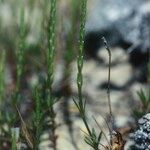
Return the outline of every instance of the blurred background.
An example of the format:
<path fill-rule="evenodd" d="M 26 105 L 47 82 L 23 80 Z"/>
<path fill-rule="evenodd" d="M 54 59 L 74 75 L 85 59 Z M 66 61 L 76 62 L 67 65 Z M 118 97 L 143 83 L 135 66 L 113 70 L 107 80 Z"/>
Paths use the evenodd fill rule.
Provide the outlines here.
<path fill-rule="evenodd" d="M 87 7 L 87 15 L 85 41 L 84 47 L 85 53 L 83 72 L 83 95 L 87 102 L 87 107 L 86 107 L 89 124 L 99 130 L 93 118 L 93 115 L 104 131 L 109 138 L 107 122 L 109 122 L 109 111 L 107 99 L 108 75 L 109 62 L 108 53 L 104 46 L 102 37 L 105 37 L 111 50 L 111 79 L 110 83 L 111 95 L 111 102 L 113 114 L 115 122 L 115 128 L 119 130 L 127 141 L 130 132 L 135 129 L 137 120 L 144 114 L 150 112 L 149 102 L 147 106 L 143 106 L 137 93 L 141 88 L 145 92 L 149 87 L 150 76 L 148 67 L 150 56 L 150 0 L 136 0 L 132 1 L 128 0 L 125 1 L 121 0 L 89 0 Z M 15 90 L 17 82 L 17 51 L 19 48 L 21 11 L 23 7 L 24 13 L 25 34 L 24 37 L 24 73 L 21 82 L 21 91 L 22 98 L 19 107 L 20 112 L 25 122 L 30 122 L 30 115 L 34 109 L 33 90 L 36 85 L 43 87 L 46 76 L 46 61 L 48 45 L 49 16 L 50 8 L 50 0 L 28 0 L 24 1 L 16 0 L 0 0 L 0 69 L 4 67 L 4 75 L 0 75 L 1 86 L 0 91 L 1 126 L 11 127 L 19 127 L 19 120 L 13 122 L 12 95 Z M 56 118 L 57 126 L 56 133 L 58 137 L 57 142 L 57 149 L 63 149 L 78 150 L 91 149 L 88 145 L 84 143 L 83 137 L 86 130 L 80 118 L 79 113 L 72 99 L 77 96 L 77 89 L 76 82 L 77 72 L 76 61 L 78 50 L 78 45 L 80 21 L 80 1 L 74 0 L 58 0 L 57 5 L 56 46 L 56 52 L 54 72 L 53 95 L 59 99 L 55 106 Z M 43 132 L 40 147 L 42 149 L 50 149 L 50 142 L 48 139 L 48 132 Z M 5 136 L 1 135 L 2 149 L 10 149 L 7 133 Z M 107 145 L 104 137 L 101 142 Z"/>

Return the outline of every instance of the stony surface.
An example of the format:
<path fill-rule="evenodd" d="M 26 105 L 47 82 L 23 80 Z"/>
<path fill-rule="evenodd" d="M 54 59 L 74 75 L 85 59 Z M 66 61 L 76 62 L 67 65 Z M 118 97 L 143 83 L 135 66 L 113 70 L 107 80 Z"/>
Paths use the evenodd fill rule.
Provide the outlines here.
<path fill-rule="evenodd" d="M 106 88 L 101 89 L 101 85 L 107 82 L 108 74 L 108 55 L 106 50 L 103 48 L 97 54 L 104 60 L 102 64 L 94 60 L 85 60 L 83 70 L 84 83 L 83 86 L 83 93 L 84 97 L 87 101 L 87 107 L 86 107 L 89 124 L 97 129 L 97 132 L 101 131 L 94 121 L 93 115 L 109 139 L 108 126 L 105 119 L 109 122 L 108 117 L 109 112 L 107 98 Z M 148 11 L 149 2 L 145 0 L 141 1 L 137 0 L 126 0 L 126 6 L 123 0 L 118 0 L 116 4 L 111 0 L 93 0 L 88 2 L 88 17 L 86 29 L 89 30 L 99 30 L 102 28 L 110 29 L 107 31 L 111 31 L 112 27 L 110 26 L 117 20 L 123 19 L 125 21 L 127 17 L 130 21 L 129 17 L 132 13 L 133 7 L 138 9 L 139 4 L 140 2 L 141 6 L 138 15 L 140 13 L 144 14 Z M 79 116 L 78 110 L 73 102 L 72 97 L 69 97 L 67 100 L 69 104 L 70 119 L 72 120 L 72 133 L 70 133 L 66 124 L 64 120 L 62 103 L 61 99 L 56 105 L 55 110 L 57 114 L 56 121 L 59 125 L 57 129 L 58 141 L 58 150 L 88 150 L 92 149 L 84 142 L 84 132 L 86 132 L 85 126 Z M 114 118 L 116 127 L 123 128 L 134 122 L 131 114 L 133 109 L 139 101 L 136 92 L 138 90 L 143 86 L 137 82 L 135 82 L 125 89 L 117 90 L 111 90 L 111 101 L 113 113 Z M 112 57 L 111 78 L 111 82 L 115 83 L 118 87 L 122 87 L 130 78 L 133 74 L 131 66 L 128 61 L 128 55 L 120 48 L 117 47 L 112 49 Z M 42 15 L 38 8 L 36 8 L 27 13 L 26 15 L 29 20 L 32 24 L 30 27 L 30 33 L 27 40 L 33 43 L 38 41 L 38 35 L 41 33 L 40 28 L 40 19 Z M 13 18 L 12 12 L 14 5 L 12 0 L 11 3 L 6 2 L 2 5 L 0 5 L 0 16 L 3 22 L 1 22 L 3 27 L 6 26 L 6 30 L 12 28 L 17 21 L 19 17 Z M 74 96 L 78 95 L 77 94 L 76 77 L 77 71 L 76 62 L 73 62 L 72 67 L 72 72 L 70 80 L 72 89 Z M 54 87 L 57 88 L 61 79 L 63 70 L 63 64 L 56 66 L 56 78 L 54 83 Z M 40 146 L 40 150 L 49 150 L 50 143 L 48 139 L 48 133 L 44 133 L 41 138 L 43 141 Z M 67 11 L 66 7 L 68 1 L 61 0 L 62 6 L 63 11 Z M 125 23 L 125 27 L 127 29 L 128 37 L 131 29 L 135 27 L 135 21 L 130 30 Z M 11 69 L 7 67 L 8 69 L 6 73 L 8 77 L 5 78 L 11 78 Z M 129 40 L 134 41 L 138 38 L 136 33 L 133 39 L 124 38 L 128 41 Z M 108 145 L 103 135 L 102 141 L 101 141 L 104 145 Z M 36 75 L 31 78 L 31 83 L 37 81 L 33 81 L 38 76 Z M 119 31 L 119 36 L 124 36 L 124 32 Z M 122 26 L 122 24 L 118 22 L 118 26 Z M 10 38 L 15 35 L 9 32 L 11 34 Z M 136 20 L 136 14 L 133 18 Z M 118 38 L 115 33 L 114 37 Z M 139 24 L 141 20 L 136 22 Z M 10 10 L 10 5 L 13 6 Z M 7 80 L 7 82 L 13 82 Z M 67 17 L 65 21 L 67 22 Z M 19 11 L 17 8 L 17 12 Z"/>
<path fill-rule="evenodd" d="M 134 143 L 133 146 L 134 149 L 139 150 L 149 150 L 150 148 L 150 113 L 149 113 L 145 115 L 140 119 L 139 118 L 138 124 L 139 128 L 135 131 L 133 135 L 131 135 L 132 138 Z"/>
<path fill-rule="evenodd" d="M 106 36 L 111 44 L 115 42 L 117 45 L 118 39 L 120 39 L 130 44 L 135 48 L 139 47 L 138 48 L 143 51 L 145 51 L 150 48 L 149 42 L 147 41 L 150 41 L 149 36 L 150 38 L 150 27 L 149 29 L 150 23 L 150 11 L 149 9 L 150 5 L 150 1 L 146 0 L 140 1 L 142 0 L 136 0 L 132 1 L 128 0 L 125 3 L 124 0 L 117 0 L 113 1 L 109 0 L 95 0 L 88 14 L 86 29 L 87 33 L 95 31 L 99 32 L 99 36 Z"/>

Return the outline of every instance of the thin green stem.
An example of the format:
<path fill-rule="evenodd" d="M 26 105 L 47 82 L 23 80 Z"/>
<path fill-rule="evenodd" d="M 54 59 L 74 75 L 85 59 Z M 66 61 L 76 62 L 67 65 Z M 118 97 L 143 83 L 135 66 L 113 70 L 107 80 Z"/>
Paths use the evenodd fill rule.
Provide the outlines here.
<path fill-rule="evenodd" d="M 79 45 L 79 51 L 77 61 L 78 70 L 77 79 L 78 93 L 80 112 L 82 118 L 85 125 L 87 129 L 89 134 L 91 135 L 91 132 L 89 127 L 87 121 L 85 114 L 85 108 L 82 97 L 83 97 L 82 94 L 83 77 L 82 75 L 83 61 L 84 49 L 83 51 L 84 42 L 85 30 L 86 14 L 87 0 L 82 0 L 81 3 L 81 15 L 80 20 L 81 18 L 80 30 Z"/>
<path fill-rule="evenodd" d="M 78 94 L 80 106 L 84 107 L 83 106 L 82 93 L 82 87 L 83 81 L 82 76 L 83 60 L 84 51 L 83 50 L 84 40 L 85 30 L 86 14 L 86 10 L 87 0 L 82 0 L 81 3 L 81 10 L 82 10 L 81 14 L 81 18 L 80 31 L 79 46 L 79 51 L 77 63 L 78 69 L 77 80 L 78 90 Z"/>
<path fill-rule="evenodd" d="M 19 26 L 20 32 L 19 39 L 20 37 L 19 42 L 19 47 L 16 54 L 17 60 L 17 81 L 16 85 L 15 98 L 15 102 L 19 101 L 19 92 L 21 88 L 21 82 L 23 78 L 24 68 L 24 62 L 25 46 L 25 28 L 24 13 L 24 9 L 22 5 L 20 15 L 20 22 Z"/>
<path fill-rule="evenodd" d="M 41 103 L 42 98 L 38 87 L 36 87 L 35 90 L 34 94 L 35 104 L 35 110 L 33 116 L 33 126 L 35 130 L 34 146 L 34 149 L 37 150 L 38 150 L 38 148 L 40 141 L 40 137 L 42 133 L 43 128 L 42 125 L 43 127 L 42 122 L 44 121 L 43 118 L 43 114 L 42 101 Z"/>
<path fill-rule="evenodd" d="M 0 104 L 2 99 L 3 99 L 4 93 L 4 75 L 5 63 L 5 59 L 6 55 L 5 50 L 2 50 L 0 57 Z"/>
<path fill-rule="evenodd" d="M 48 32 L 49 38 L 48 52 L 47 61 L 47 65 L 48 69 L 47 78 L 46 86 L 47 86 L 48 97 L 47 104 L 49 108 L 49 113 L 51 121 L 50 128 L 51 126 L 51 133 L 50 138 L 53 144 L 53 149 L 56 150 L 56 138 L 55 131 L 56 127 L 55 118 L 55 114 L 53 106 L 55 101 L 54 97 L 52 95 L 52 87 L 54 79 L 54 66 L 55 50 L 56 52 L 55 47 L 55 38 L 56 32 L 55 34 L 56 20 L 56 4 L 57 0 L 51 0 L 50 14 L 49 27 L 49 34 Z"/>
<path fill-rule="evenodd" d="M 54 74 L 54 64 L 55 48 L 55 34 L 56 18 L 56 0 L 51 0 L 50 18 L 49 27 L 49 42 L 48 57 L 47 61 L 48 65 L 48 72 L 47 83 L 49 88 L 49 92 L 53 91 L 52 90 L 52 86 L 54 77 L 53 72 Z"/>
<path fill-rule="evenodd" d="M 94 148 L 92 149 L 98 150 L 99 148 L 98 149 L 99 142 L 101 138 L 101 132 L 98 137 L 97 137 L 96 133 L 94 129 L 90 129 L 89 124 L 88 124 L 85 112 L 86 101 L 83 100 L 82 88 L 83 84 L 83 74 L 82 74 L 84 55 L 84 44 L 85 30 L 86 14 L 87 0 L 82 0 L 81 3 L 81 20 L 80 29 L 79 46 L 79 51 L 77 59 L 77 65 L 78 69 L 77 78 L 78 94 L 78 97 L 79 101 L 77 102 L 75 102 L 79 110 L 81 117 L 88 132 L 88 137 L 85 137 L 85 141 L 92 147 Z"/>

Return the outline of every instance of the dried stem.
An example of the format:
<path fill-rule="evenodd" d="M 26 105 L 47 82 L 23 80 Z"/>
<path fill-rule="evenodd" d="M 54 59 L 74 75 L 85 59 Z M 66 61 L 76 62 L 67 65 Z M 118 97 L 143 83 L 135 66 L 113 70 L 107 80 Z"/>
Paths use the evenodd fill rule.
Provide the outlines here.
<path fill-rule="evenodd" d="M 102 39 L 104 43 L 104 45 L 107 51 L 108 51 L 109 59 L 109 63 L 108 78 L 108 86 L 107 90 L 108 102 L 109 110 L 110 118 L 111 126 L 109 130 L 110 134 L 110 142 L 112 146 L 112 132 L 114 128 L 114 123 L 112 111 L 111 105 L 110 92 L 110 82 L 111 68 L 111 51 L 105 38 L 104 36 Z"/>

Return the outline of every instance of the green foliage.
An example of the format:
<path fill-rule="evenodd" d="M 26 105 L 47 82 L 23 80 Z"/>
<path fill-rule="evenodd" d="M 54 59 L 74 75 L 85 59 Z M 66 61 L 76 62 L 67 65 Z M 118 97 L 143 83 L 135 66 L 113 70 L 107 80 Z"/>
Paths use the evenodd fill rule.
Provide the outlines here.
<path fill-rule="evenodd" d="M 2 50 L 1 54 L 0 55 L 0 105 L 4 97 L 4 93 L 5 89 L 4 90 L 5 86 L 4 81 L 4 76 L 5 62 L 6 53 L 5 50 Z"/>
<path fill-rule="evenodd" d="M 148 85 L 147 89 L 140 89 L 137 93 L 138 96 L 140 100 L 141 107 L 137 109 L 133 110 L 133 114 L 136 119 L 139 119 L 140 118 L 147 113 L 149 113 L 150 111 L 150 59 L 149 62 L 147 66 L 148 72 L 147 76 L 148 80 Z"/>
<path fill-rule="evenodd" d="M 14 150 L 17 150 L 16 141 L 16 139 L 14 135 L 12 137 L 12 148 L 10 149 Z"/>
<path fill-rule="evenodd" d="M 21 82 L 23 78 L 24 68 L 24 58 L 25 40 L 25 31 L 24 14 L 24 10 L 22 6 L 20 16 L 20 22 L 19 27 L 20 31 L 19 34 L 19 39 L 20 39 L 16 53 L 16 63 L 17 61 L 16 68 L 16 80 L 17 78 L 16 84 L 16 88 L 12 95 L 12 99 L 11 103 L 7 104 L 3 103 L 4 108 L 2 108 L 1 113 L 3 114 L 1 118 L 0 117 L 1 129 L 3 135 L 6 139 L 12 137 L 11 141 L 12 143 L 12 149 L 16 149 L 16 144 L 15 138 L 13 133 L 11 136 L 11 129 L 17 121 L 18 119 L 16 111 L 16 107 L 20 101 L 20 92 L 19 94 L 21 87 Z M 2 51 L 1 59 L 0 76 L 0 94 L 1 98 L 7 98 L 3 96 L 4 94 L 4 87 L 5 89 L 4 82 L 4 69 L 5 55 L 5 51 Z M 8 125 L 8 129 L 7 129 L 4 127 L 5 123 Z M 7 111 L 4 109 L 6 106 L 7 110 Z"/>
<path fill-rule="evenodd" d="M 94 128 L 90 129 L 89 125 L 87 121 L 86 112 L 86 100 L 83 100 L 82 92 L 83 78 L 82 72 L 83 66 L 83 59 L 84 53 L 83 49 L 84 43 L 85 30 L 86 14 L 86 10 L 87 0 L 82 0 L 81 3 L 81 20 L 80 27 L 79 50 L 77 61 L 78 70 L 77 77 L 78 95 L 78 101 L 76 100 L 74 100 L 74 102 L 76 105 L 79 111 L 81 117 L 83 121 L 88 132 L 88 133 L 85 137 L 85 142 L 89 145 L 95 150 L 99 150 L 99 144 L 101 139 L 102 133 L 101 131 L 97 136 L 96 133 L 96 132 Z"/>
<path fill-rule="evenodd" d="M 11 142 L 12 140 L 11 150 L 15 150 L 19 149 L 17 148 L 17 144 L 19 136 L 19 131 L 20 133 L 19 128 L 12 128 L 11 131 Z"/>
<path fill-rule="evenodd" d="M 99 150 L 99 147 L 98 149 L 102 135 L 102 132 L 99 133 L 97 137 L 97 135 L 95 130 L 93 127 L 91 134 L 92 135 L 86 135 L 85 138 L 85 142 L 92 147 L 93 147 L 94 150 Z"/>
<path fill-rule="evenodd" d="M 149 54 L 149 61 L 147 66 L 148 70 L 148 82 L 150 85 L 150 51 Z"/>
<path fill-rule="evenodd" d="M 81 19 L 80 27 L 80 31 L 79 46 L 79 51 L 77 59 L 78 72 L 77 77 L 78 94 L 79 102 L 79 106 L 80 106 L 84 109 L 83 105 L 82 94 L 82 90 L 83 78 L 82 73 L 83 63 L 83 59 L 84 53 L 83 48 L 84 42 L 85 30 L 86 14 L 86 6 L 87 2 L 86 0 L 82 0 L 81 3 L 81 9 L 82 11 L 80 21 Z"/>
<path fill-rule="evenodd" d="M 57 0 L 51 0 L 50 18 L 49 27 L 49 34 L 48 32 L 49 38 L 48 48 L 47 59 L 47 71 L 48 69 L 47 75 L 47 79 L 46 83 L 47 87 L 47 95 L 48 93 L 47 103 L 50 119 L 50 127 L 51 131 L 50 138 L 52 142 L 52 146 L 54 150 L 56 150 L 56 138 L 55 131 L 56 127 L 55 118 L 55 114 L 53 106 L 55 102 L 56 99 L 53 97 L 52 92 L 52 87 L 54 79 L 54 60 L 56 51 L 55 48 L 55 37 L 56 33 L 55 29 L 56 25 L 56 4 Z"/>
<path fill-rule="evenodd" d="M 49 25 L 49 41 L 47 59 L 48 72 L 47 76 L 48 74 L 47 79 L 47 85 L 49 88 L 49 94 L 52 90 L 52 87 L 54 75 L 53 76 L 54 69 L 54 65 L 55 49 L 55 34 L 56 18 L 56 0 L 51 0 L 50 18 Z"/>
<path fill-rule="evenodd" d="M 148 106 L 150 102 L 150 92 L 147 92 L 147 95 L 143 93 L 145 92 L 141 89 L 141 90 L 137 92 L 138 95 L 142 103 L 144 108 L 148 107 Z"/>
<path fill-rule="evenodd" d="M 20 93 L 19 93 L 21 89 L 21 85 L 22 83 L 24 70 L 25 54 L 25 31 L 26 33 L 25 28 L 25 22 L 24 17 L 25 19 L 24 13 L 24 9 L 22 5 L 20 12 L 20 17 L 19 32 L 19 41 L 18 48 L 16 52 L 17 66 L 17 77 L 16 90 L 14 94 L 14 102 L 16 105 L 18 101 L 19 102 L 21 97 Z"/>
<path fill-rule="evenodd" d="M 139 98 L 141 103 L 141 108 L 135 109 L 133 112 L 136 118 L 140 118 L 147 113 L 149 113 L 150 111 L 150 86 L 147 90 L 139 89 L 141 90 L 137 92 Z"/>
<path fill-rule="evenodd" d="M 35 109 L 33 113 L 33 119 L 32 117 L 33 121 L 33 130 L 35 131 L 34 142 L 34 148 L 35 150 L 39 148 L 38 147 L 40 142 L 40 137 L 42 133 L 43 129 L 44 118 L 43 114 L 44 116 L 44 111 L 42 105 L 42 99 L 40 91 L 38 88 L 39 87 L 36 87 L 34 93 L 35 105 Z"/>
<path fill-rule="evenodd" d="M 65 59 L 66 64 L 70 64 L 75 58 L 76 54 L 75 55 L 75 50 L 77 41 L 76 41 L 78 34 L 77 27 L 78 27 L 77 23 L 78 25 L 78 15 L 77 17 L 78 13 L 76 13 L 80 11 L 79 8 L 80 1 L 76 1 L 72 0 L 71 3 L 72 8 L 70 20 L 71 20 L 71 27 L 67 36 L 66 43 L 66 48 L 64 56 L 64 61 Z"/>

